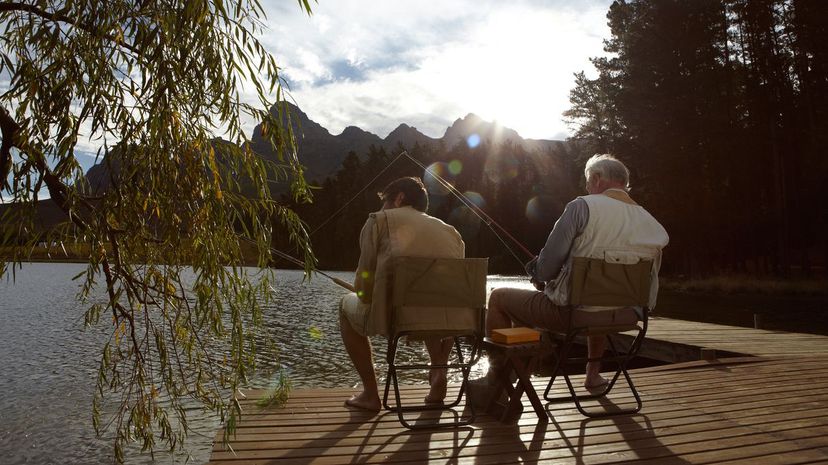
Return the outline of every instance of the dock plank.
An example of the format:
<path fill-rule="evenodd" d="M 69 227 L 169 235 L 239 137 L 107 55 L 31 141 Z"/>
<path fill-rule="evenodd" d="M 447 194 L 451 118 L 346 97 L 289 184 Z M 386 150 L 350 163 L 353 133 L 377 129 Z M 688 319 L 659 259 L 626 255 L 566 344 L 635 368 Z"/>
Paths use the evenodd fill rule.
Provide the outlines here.
<path fill-rule="evenodd" d="M 523 417 L 513 424 L 504 424 L 485 414 L 469 427 L 444 430 L 409 431 L 400 425 L 395 414 L 388 412 L 373 413 L 348 410 L 342 403 L 355 391 L 351 389 L 306 389 L 293 391 L 287 404 L 280 408 L 260 408 L 255 403 L 267 393 L 251 389 L 241 401 L 244 416 L 228 446 L 222 443 L 223 430 L 216 433 L 211 465 L 384 463 L 483 464 L 552 462 L 566 464 L 762 464 L 828 463 L 828 337 L 777 332 L 656 318 L 651 323 L 647 341 L 667 347 L 672 344 L 686 354 L 703 347 L 741 356 L 707 361 L 696 360 L 632 370 L 632 375 L 645 404 L 640 414 L 587 420 L 569 403 L 545 404 L 551 421 L 539 423 L 526 399 Z M 621 384 L 612 397 L 612 403 L 621 407 L 634 401 L 630 391 Z M 403 396 L 414 399 L 423 398 L 426 386 L 404 386 Z M 548 378 L 533 378 L 536 390 L 543 391 Z M 452 385 L 448 394 L 456 393 L 458 386 Z"/>

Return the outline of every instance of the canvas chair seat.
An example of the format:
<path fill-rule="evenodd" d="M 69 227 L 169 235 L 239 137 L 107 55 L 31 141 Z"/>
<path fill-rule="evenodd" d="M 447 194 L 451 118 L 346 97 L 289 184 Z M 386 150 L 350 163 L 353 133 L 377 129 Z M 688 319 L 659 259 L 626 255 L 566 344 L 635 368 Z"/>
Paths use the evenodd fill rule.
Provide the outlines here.
<path fill-rule="evenodd" d="M 580 412 L 587 417 L 599 417 L 637 413 L 642 407 L 642 401 L 627 370 L 628 363 L 637 355 L 646 334 L 649 312 L 650 285 L 653 261 L 641 260 L 634 263 L 620 263 L 610 259 L 575 257 L 572 264 L 571 297 L 570 308 L 574 313 L 581 306 L 615 307 L 634 307 L 640 310 L 638 324 L 625 324 L 575 327 L 572 323 L 563 335 L 552 376 L 544 393 L 544 398 L 550 402 L 573 401 Z M 617 370 L 601 393 L 577 394 L 566 368 L 571 366 L 582 367 L 587 361 L 614 364 Z M 586 410 L 581 401 L 606 399 L 622 374 L 625 379 L 636 401 L 636 406 L 628 409 Z M 587 336 L 605 336 L 608 343 L 608 350 L 600 357 L 571 357 L 571 349 L 576 340 Z M 553 397 L 550 393 L 553 385 L 560 376 L 564 378 L 570 395 Z M 633 340 L 626 349 L 620 348 L 613 339 L 614 334 L 635 332 Z"/>
<path fill-rule="evenodd" d="M 470 415 L 464 418 L 456 413 L 452 422 L 440 422 L 412 423 L 405 418 L 404 413 L 432 410 L 451 410 L 460 403 L 466 390 L 469 372 L 480 356 L 480 345 L 484 330 L 486 294 L 487 259 L 463 259 L 399 257 L 394 260 L 393 269 L 390 324 L 387 357 L 389 369 L 382 403 L 386 409 L 397 412 L 401 424 L 408 428 L 425 428 L 466 425 L 472 422 L 475 416 L 473 407 L 468 403 Z M 416 370 L 427 371 L 436 368 L 443 368 L 461 371 L 462 381 L 457 397 L 452 403 L 402 406 L 397 373 L 404 370 Z M 436 338 L 454 338 L 453 354 L 446 365 L 435 365 L 423 363 L 398 364 L 396 358 L 399 341 L 404 337 L 415 339 Z M 393 383 L 395 403 L 392 407 L 388 402 L 390 388 Z"/>

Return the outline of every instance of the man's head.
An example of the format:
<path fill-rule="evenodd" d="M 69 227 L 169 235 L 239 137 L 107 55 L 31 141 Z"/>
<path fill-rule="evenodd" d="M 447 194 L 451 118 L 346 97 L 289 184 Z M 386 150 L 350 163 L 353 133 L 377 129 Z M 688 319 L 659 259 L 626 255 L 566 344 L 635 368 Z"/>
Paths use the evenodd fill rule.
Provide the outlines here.
<path fill-rule="evenodd" d="M 585 166 L 586 190 L 591 194 L 598 194 L 603 192 L 608 189 L 613 188 L 629 190 L 629 171 L 623 163 L 611 155 L 605 154 L 595 154 L 587 162 Z"/>
<path fill-rule="evenodd" d="M 417 210 L 424 212 L 428 209 L 428 196 L 425 187 L 420 178 L 414 177 L 403 177 L 391 182 L 378 194 L 383 203 L 383 209 L 394 208 L 405 206 L 411 206 Z"/>

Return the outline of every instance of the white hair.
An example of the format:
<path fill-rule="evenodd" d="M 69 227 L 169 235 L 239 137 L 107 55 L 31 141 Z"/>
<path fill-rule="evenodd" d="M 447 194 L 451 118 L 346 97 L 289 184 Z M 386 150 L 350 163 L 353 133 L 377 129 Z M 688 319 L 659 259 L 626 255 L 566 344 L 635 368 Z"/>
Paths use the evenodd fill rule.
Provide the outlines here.
<path fill-rule="evenodd" d="M 627 189 L 629 189 L 629 170 L 623 163 L 611 155 L 607 154 L 595 154 L 587 160 L 584 173 L 587 181 L 595 174 L 599 174 L 602 178 L 621 183 Z"/>

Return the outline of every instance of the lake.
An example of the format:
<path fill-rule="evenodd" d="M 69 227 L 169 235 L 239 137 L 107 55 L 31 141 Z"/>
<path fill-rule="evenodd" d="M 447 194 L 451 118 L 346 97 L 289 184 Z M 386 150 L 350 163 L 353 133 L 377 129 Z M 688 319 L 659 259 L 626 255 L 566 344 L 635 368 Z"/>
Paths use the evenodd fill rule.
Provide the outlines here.
<path fill-rule="evenodd" d="M 80 264 L 35 263 L 24 265 L 13 284 L 7 280 L 0 281 L 0 408 L 0 456 L 8 463 L 112 463 L 112 437 L 95 437 L 91 421 L 91 405 L 100 351 L 111 330 L 104 321 L 98 327 L 84 328 L 84 307 L 75 300 L 79 283 L 70 279 L 86 267 Z M 280 349 L 279 360 L 264 357 L 251 381 L 252 387 L 273 387 L 277 378 L 279 362 L 288 375 L 294 388 L 325 387 L 356 387 L 360 382 L 342 346 L 338 328 L 337 304 L 344 291 L 321 275 L 308 282 L 299 271 L 278 271 L 274 290 L 277 305 L 265 310 L 261 340 L 272 339 Z M 660 294 L 656 315 L 744 326 L 752 326 L 754 313 L 761 313 L 767 329 L 828 333 L 828 310 L 825 297 L 802 297 L 747 295 L 691 295 L 665 291 Z M 192 430 L 186 441 L 186 451 L 172 457 L 165 452 L 156 453 L 155 459 L 136 450 L 128 451 L 127 463 L 183 463 L 188 457 L 192 463 L 202 463 L 209 459 L 213 436 L 220 426 L 217 420 L 193 404 L 187 413 Z M 507 285 L 529 288 L 528 280 L 517 277 L 489 276 L 488 288 Z M 377 372 L 382 382 L 385 372 L 385 339 L 377 338 L 374 343 Z M 425 353 L 420 344 L 402 345 L 403 358 Z M 334 276 L 350 282 L 353 273 L 334 271 Z M 480 363 L 472 377 L 482 374 L 486 364 Z M 426 382 L 407 378 L 405 382 Z"/>
<path fill-rule="evenodd" d="M 18 270 L 15 282 L 4 279 L 0 285 L 0 393 L 0 457 L 13 463 L 112 463 L 112 438 L 96 438 L 91 420 L 92 397 L 101 348 L 111 329 L 104 316 L 97 327 L 85 328 L 83 315 L 86 308 L 75 300 L 80 283 L 70 279 L 86 267 L 81 264 L 32 263 Z M 344 290 L 322 276 L 304 282 L 300 271 L 286 270 L 276 273 L 275 300 L 281 304 L 265 309 L 262 339 L 272 338 L 280 349 L 279 359 L 263 359 L 251 381 L 252 387 L 273 387 L 276 383 L 280 362 L 295 388 L 324 387 L 356 387 L 359 380 L 342 345 L 338 328 L 337 304 Z M 187 412 L 192 431 L 186 441 L 187 452 L 194 464 L 208 461 L 214 435 L 220 426 L 217 420 L 194 406 Z M 385 339 L 376 338 L 374 344 L 378 375 L 384 380 Z M 528 282 L 517 278 L 490 276 L 489 287 L 507 284 L 529 286 Z M 172 457 L 166 452 L 156 453 L 155 463 L 185 462 L 186 453 Z M 127 463 L 153 463 L 151 456 L 131 451 L 127 457 Z M 403 358 L 425 352 L 421 344 L 403 345 Z M 353 274 L 348 272 L 333 272 L 334 276 L 350 282 Z"/>

